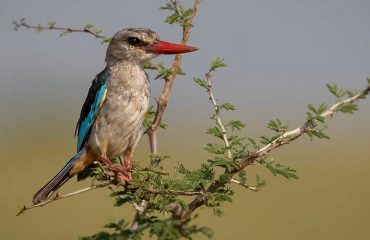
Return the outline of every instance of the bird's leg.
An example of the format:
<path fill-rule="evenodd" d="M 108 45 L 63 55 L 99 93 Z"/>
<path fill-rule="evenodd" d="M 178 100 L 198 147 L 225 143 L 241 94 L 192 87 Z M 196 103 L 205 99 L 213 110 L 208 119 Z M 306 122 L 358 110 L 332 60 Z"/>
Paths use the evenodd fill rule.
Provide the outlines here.
<path fill-rule="evenodd" d="M 108 157 L 104 154 L 103 153 L 100 157 L 101 161 L 105 164 L 110 171 L 117 173 L 119 180 L 122 185 L 126 185 L 126 183 L 131 181 L 132 180 L 131 173 L 128 173 L 125 166 L 120 166 L 114 165 Z"/>
<path fill-rule="evenodd" d="M 132 166 L 132 158 L 133 152 L 131 147 L 129 147 L 129 149 L 128 147 L 124 153 L 124 167 L 126 171 L 126 173 L 129 179 L 127 180 L 132 181 L 132 176 L 131 172 Z"/>

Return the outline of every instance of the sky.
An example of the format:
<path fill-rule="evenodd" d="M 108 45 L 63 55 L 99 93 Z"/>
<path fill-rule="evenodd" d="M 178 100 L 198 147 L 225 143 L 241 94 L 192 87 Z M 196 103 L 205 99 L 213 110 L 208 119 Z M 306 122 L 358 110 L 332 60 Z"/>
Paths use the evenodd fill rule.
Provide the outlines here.
<path fill-rule="evenodd" d="M 268 133 L 265 126 L 270 119 L 279 118 L 293 128 L 305 121 L 306 104 L 335 103 L 324 85 L 331 82 L 348 89 L 362 89 L 370 75 L 370 2 L 365 0 L 312 0 L 218 1 L 203 1 L 194 22 L 194 26 L 188 45 L 199 47 L 199 51 L 184 56 L 182 68 L 187 74 L 176 79 L 164 120 L 169 126 L 169 130 L 160 132 L 160 150 L 173 156 L 173 166 L 177 161 L 186 162 L 193 168 L 208 157 L 202 149 L 208 139 L 204 134 L 206 128 L 213 125 L 209 118 L 212 110 L 205 92 L 191 80 L 196 76 L 203 77 L 214 57 L 222 57 L 228 66 L 217 71 L 213 76 L 214 92 L 220 102 L 232 102 L 238 111 L 222 115 L 225 119 L 238 118 L 247 124 L 246 135 L 258 136 Z M 114 209 L 104 190 L 28 213 L 20 218 L 13 217 L 18 207 L 30 201 L 33 194 L 75 151 L 74 127 L 91 81 L 104 67 L 106 45 L 86 34 L 71 34 L 63 38 L 55 31 L 36 32 L 24 29 L 14 31 L 12 21 L 25 17 L 27 22 L 34 25 L 55 21 L 57 26 L 81 28 L 88 22 L 103 30 L 104 35 L 111 36 L 120 29 L 131 27 L 147 27 L 156 31 L 162 40 L 180 42 L 181 28 L 162 22 L 168 13 L 158 10 L 166 1 L 94 1 L 0 0 L 0 114 L 1 183 L 4 189 L 1 204 L 6 216 L 1 218 L 0 231 L 9 239 L 21 239 L 25 236 L 41 239 L 72 239 L 98 231 L 107 221 L 118 219 L 133 210 Z M 274 159 L 293 166 L 303 175 L 297 182 L 272 177 L 263 169 L 251 168 L 251 175 L 260 170 L 271 183 L 258 194 L 238 190 L 235 203 L 227 206 L 225 216 L 220 218 L 203 219 L 203 223 L 216 229 L 215 240 L 243 234 L 240 218 L 252 228 L 244 233 L 255 239 L 266 239 L 272 236 L 261 227 L 261 222 L 269 226 L 276 239 L 347 239 L 351 236 L 360 239 L 369 239 L 370 191 L 368 172 L 370 167 L 368 141 L 369 136 L 370 102 L 366 100 L 359 103 L 360 112 L 352 116 L 338 116 L 328 122 L 331 140 L 326 142 L 303 139 L 276 152 Z M 136 154 L 138 159 L 145 159 L 148 153 L 147 140 L 143 138 Z M 159 96 L 164 82 L 152 80 L 152 100 Z M 172 56 L 161 56 L 155 62 L 171 63 Z M 90 223 L 83 219 L 93 211 L 94 215 Z M 50 222 L 55 223 L 47 230 L 41 226 Z M 224 231 L 222 227 L 226 221 L 230 231 Z M 192 1 L 183 1 L 187 7 L 192 7 Z M 102 203 L 98 209 L 94 208 L 97 200 Z M 70 220 L 71 213 L 79 216 Z M 80 186 L 71 184 L 69 190 Z M 153 80 L 156 73 L 149 72 Z"/>

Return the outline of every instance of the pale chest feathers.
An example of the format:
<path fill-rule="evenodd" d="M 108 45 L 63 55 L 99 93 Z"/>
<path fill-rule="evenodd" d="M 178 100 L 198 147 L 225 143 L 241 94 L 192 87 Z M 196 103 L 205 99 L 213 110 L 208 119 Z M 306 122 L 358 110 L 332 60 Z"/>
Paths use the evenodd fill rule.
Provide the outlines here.
<path fill-rule="evenodd" d="M 150 97 L 150 89 L 147 75 L 143 69 L 136 65 L 119 65 L 110 68 L 111 76 L 108 82 L 105 97 L 102 108 L 104 115 L 103 117 L 108 120 L 122 122 L 122 121 L 135 122 L 141 119 L 147 110 Z"/>
<path fill-rule="evenodd" d="M 111 68 L 111 72 L 106 91 L 92 131 L 92 137 L 89 143 L 92 148 L 101 153 L 106 153 L 109 158 L 115 158 L 124 152 L 127 147 L 131 146 L 135 146 L 140 137 L 140 132 L 145 114 L 148 108 L 150 97 L 149 85 L 146 74 L 140 67 L 130 66 L 122 66 L 118 68 Z"/>

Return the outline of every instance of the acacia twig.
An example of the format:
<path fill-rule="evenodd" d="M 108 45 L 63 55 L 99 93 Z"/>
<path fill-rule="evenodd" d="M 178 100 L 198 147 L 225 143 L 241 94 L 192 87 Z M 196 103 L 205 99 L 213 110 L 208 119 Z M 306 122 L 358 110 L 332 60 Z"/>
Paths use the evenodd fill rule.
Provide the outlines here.
<path fill-rule="evenodd" d="M 157 102 L 157 107 L 154 119 L 150 127 L 147 128 L 145 132 L 151 140 L 151 135 L 156 131 L 160 124 L 165 110 L 167 106 L 170 93 L 172 89 L 173 83 L 177 74 L 180 70 L 180 66 L 182 61 L 182 54 L 177 54 L 174 60 L 172 65 L 171 72 L 165 79 L 165 84 L 163 88 L 162 93 L 160 97 Z M 190 36 L 191 30 L 191 24 L 196 13 L 200 5 L 201 0 L 195 0 L 194 5 L 192 9 L 192 13 L 189 19 L 189 24 L 183 27 L 183 34 L 182 39 L 180 43 L 185 45 L 188 41 Z"/>
<path fill-rule="evenodd" d="M 308 119 L 304 124 L 292 130 L 288 131 L 284 133 L 279 137 L 270 143 L 261 148 L 255 152 L 241 161 L 240 166 L 242 169 L 245 165 L 249 165 L 248 163 L 253 157 L 253 159 L 262 157 L 266 155 L 274 149 L 286 144 L 288 144 L 313 129 L 305 127 L 309 125 L 309 121 L 313 121 Z M 338 101 L 320 115 L 320 116 L 324 118 L 331 117 L 336 113 L 338 108 L 342 105 L 348 103 L 352 103 L 364 97 L 369 94 L 370 90 L 370 84 L 366 88 L 359 93 L 351 97 Z"/>
<path fill-rule="evenodd" d="M 248 189 L 256 192 L 257 190 L 258 192 L 258 188 L 255 186 L 250 186 L 246 184 L 244 184 L 238 180 L 232 178 L 230 181 L 230 182 L 235 183 Z"/>
<path fill-rule="evenodd" d="M 168 176 L 170 174 L 167 172 L 163 172 L 154 170 L 147 167 L 146 168 L 138 169 L 136 170 L 141 171 L 154 173 L 160 175 L 164 175 Z"/>
<path fill-rule="evenodd" d="M 62 31 L 62 33 L 86 33 L 91 35 L 99 39 L 107 40 L 110 39 L 93 31 L 87 28 L 80 29 L 65 27 L 57 27 L 56 28 L 55 23 L 51 23 L 50 22 L 48 26 L 43 26 L 39 24 L 37 25 L 31 25 L 27 23 L 26 24 L 25 18 L 22 18 L 19 22 L 15 20 L 13 22 L 14 28 L 16 31 L 23 27 L 24 28 L 29 29 L 33 29 L 39 32 L 43 31 L 44 30 L 51 30 Z"/>
<path fill-rule="evenodd" d="M 55 196 L 49 199 L 37 204 L 29 206 L 25 206 L 15 215 L 18 216 L 31 209 L 37 208 L 59 200 L 67 198 L 93 190 L 99 188 L 103 188 L 111 184 L 110 182 L 106 182 L 88 187 L 69 193 L 61 195 L 56 194 Z"/>
<path fill-rule="evenodd" d="M 171 190 L 153 189 L 145 189 L 148 193 L 155 194 L 155 195 L 159 194 L 175 196 L 193 196 L 204 195 L 204 193 L 200 191 L 179 191 Z"/>
<path fill-rule="evenodd" d="M 168 100 L 172 89 L 173 83 L 177 74 L 180 70 L 182 59 L 182 54 L 177 54 L 172 64 L 171 74 L 165 77 L 165 84 L 163 88 L 162 93 L 160 97 L 157 102 L 157 107 L 155 115 L 151 126 L 146 129 L 144 134 L 148 135 L 151 152 L 153 154 L 157 153 L 158 149 L 157 136 L 156 131 L 160 125 L 164 112 L 167 106 Z M 187 26 L 183 26 L 183 35 L 180 44 L 186 44 L 189 39 L 191 31 L 191 24 L 196 14 L 202 0 L 195 0 L 192 10 L 192 13 L 189 19 L 189 23 Z M 132 231 L 136 231 L 140 227 L 138 224 L 141 214 L 139 211 L 137 211 L 130 229 Z M 159 67 L 154 64 L 150 64 L 146 67 L 152 69 L 156 69 Z M 147 204 L 145 200 L 141 200 L 140 205 L 146 207 Z M 158 162 L 157 159 L 152 159 L 151 164 Z M 177 2 L 172 2 L 177 9 L 174 11 L 178 11 L 177 6 Z"/>
<path fill-rule="evenodd" d="M 210 70 L 206 75 L 207 83 L 208 81 L 207 91 L 209 98 L 213 105 L 215 112 L 215 116 L 217 125 L 219 126 L 222 132 L 223 141 L 224 141 L 227 151 L 228 159 L 232 160 L 232 154 L 230 150 L 230 146 L 227 135 L 226 129 L 220 117 L 219 108 L 217 101 L 214 96 L 212 90 L 212 84 L 211 80 L 212 76 Z"/>

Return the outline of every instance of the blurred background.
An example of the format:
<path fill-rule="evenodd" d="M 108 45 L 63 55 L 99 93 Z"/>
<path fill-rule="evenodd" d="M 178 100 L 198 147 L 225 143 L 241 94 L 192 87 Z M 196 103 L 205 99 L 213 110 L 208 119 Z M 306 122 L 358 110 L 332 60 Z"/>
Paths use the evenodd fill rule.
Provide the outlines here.
<path fill-rule="evenodd" d="M 107 190 L 101 189 L 67 199 L 30 211 L 19 217 L 15 216 L 21 206 L 30 204 L 33 195 L 75 152 L 74 128 L 84 99 L 93 78 L 104 66 L 106 46 L 87 34 L 72 34 L 61 38 L 56 31 L 37 32 L 28 30 L 13 31 L 12 21 L 25 16 L 29 24 L 46 24 L 50 20 L 57 21 L 56 25 L 81 28 L 88 22 L 104 30 L 103 35 L 110 36 L 125 27 L 148 27 L 158 32 L 163 40 L 178 42 L 181 38 L 181 28 L 163 23 L 168 13 L 157 9 L 166 1 L 102 1 L 0 0 L 0 73 L 0 147 L 1 151 L 0 186 L 0 231 L 2 239 L 74 239 L 101 231 L 104 224 L 124 218 L 130 221 L 134 212 L 131 206 L 115 208 Z M 271 119 L 279 118 L 293 128 L 305 121 L 306 104 L 334 103 L 325 86 L 326 83 L 335 83 L 344 88 L 361 89 L 370 75 L 370 2 L 366 0 L 315 0 L 307 1 L 299 0 L 263 1 L 250 0 L 246 1 L 203 1 L 195 20 L 189 44 L 201 48 L 197 52 L 184 56 L 183 69 L 187 74 L 176 79 L 164 121 L 169 125 L 168 130 L 159 132 L 160 152 L 172 156 L 165 166 L 170 173 L 178 161 L 193 169 L 208 158 L 202 147 L 210 140 L 203 132 L 213 124 L 209 119 L 212 109 L 205 92 L 192 81 L 193 76 L 202 76 L 208 69 L 211 59 L 217 56 L 224 57 L 228 67 L 220 70 L 214 75 L 214 91 L 219 101 L 234 103 L 238 111 L 223 114 L 224 119 L 239 119 L 247 124 L 244 135 L 255 137 L 269 134 L 265 124 Z M 234 185 L 236 195 L 232 204 L 227 204 L 221 217 L 214 217 L 211 210 L 200 209 L 199 224 L 211 227 L 215 232 L 214 239 L 370 239 L 370 148 L 369 144 L 370 100 L 359 102 L 360 111 L 354 115 L 337 115 L 328 121 L 330 141 L 311 141 L 306 137 L 273 152 L 274 160 L 297 169 L 300 180 L 287 180 L 281 177 L 274 177 L 265 169 L 255 166 L 248 168 L 248 180 L 253 185 L 256 172 L 268 181 L 258 194 Z M 144 166 L 148 160 L 148 143 L 144 136 L 135 155 L 135 160 Z M 71 181 L 60 191 L 64 193 L 90 185 L 89 181 L 78 183 Z M 163 81 L 151 81 L 153 99 L 159 97 Z M 155 61 L 171 62 L 172 56 L 162 56 Z M 192 1 L 184 1 L 186 7 L 192 7 Z"/>

